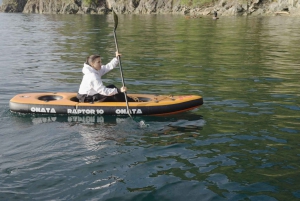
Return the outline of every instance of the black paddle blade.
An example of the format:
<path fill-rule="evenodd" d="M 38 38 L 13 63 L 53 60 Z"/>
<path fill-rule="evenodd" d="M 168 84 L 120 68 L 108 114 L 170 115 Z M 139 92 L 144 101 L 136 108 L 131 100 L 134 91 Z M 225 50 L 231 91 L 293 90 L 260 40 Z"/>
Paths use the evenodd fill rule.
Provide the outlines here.
<path fill-rule="evenodd" d="M 113 9 L 114 21 L 114 30 L 116 30 L 118 25 L 118 17 L 114 10 Z"/>

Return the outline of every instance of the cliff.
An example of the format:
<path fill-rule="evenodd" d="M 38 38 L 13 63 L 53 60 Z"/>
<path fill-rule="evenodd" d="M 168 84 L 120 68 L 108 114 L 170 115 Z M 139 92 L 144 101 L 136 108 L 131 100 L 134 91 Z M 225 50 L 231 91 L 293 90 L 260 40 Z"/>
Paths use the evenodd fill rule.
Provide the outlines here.
<path fill-rule="evenodd" d="M 217 11 L 219 15 L 227 16 L 230 15 L 291 15 L 295 16 L 296 15 L 300 16 L 300 0 L 215 0 L 137 0 L 3 0 L 2 4 L 0 7 L 0 12 L 18 12 L 29 13 L 52 14 L 106 14 L 110 12 L 113 7 L 117 13 L 130 14 L 180 14 L 192 16 L 210 15 Z"/>

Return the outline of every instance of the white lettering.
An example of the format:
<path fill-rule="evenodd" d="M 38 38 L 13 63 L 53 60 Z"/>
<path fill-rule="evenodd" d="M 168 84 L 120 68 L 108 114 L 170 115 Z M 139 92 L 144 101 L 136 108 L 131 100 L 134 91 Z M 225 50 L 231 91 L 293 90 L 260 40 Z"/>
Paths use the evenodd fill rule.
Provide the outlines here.
<path fill-rule="evenodd" d="M 42 108 L 36 107 L 32 107 L 30 108 L 31 112 L 42 113 L 56 113 L 55 109 L 53 108 Z"/>
<path fill-rule="evenodd" d="M 102 109 L 97 109 L 97 114 L 104 114 L 104 110 Z"/>
<path fill-rule="evenodd" d="M 95 114 L 96 111 L 93 109 L 76 109 L 78 110 L 74 109 L 73 110 L 71 109 L 67 109 L 67 114 Z M 103 114 L 104 112 L 102 109 L 101 110 L 97 110 L 97 114 Z"/>
<path fill-rule="evenodd" d="M 141 109 L 133 109 L 129 110 L 130 112 L 130 114 L 143 114 Z M 118 109 L 114 112 L 117 114 L 128 114 L 127 110 L 125 109 Z"/>
<path fill-rule="evenodd" d="M 127 113 L 126 109 L 118 109 L 114 112 L 116 112 L 116 114 L 127 114 Z"/>

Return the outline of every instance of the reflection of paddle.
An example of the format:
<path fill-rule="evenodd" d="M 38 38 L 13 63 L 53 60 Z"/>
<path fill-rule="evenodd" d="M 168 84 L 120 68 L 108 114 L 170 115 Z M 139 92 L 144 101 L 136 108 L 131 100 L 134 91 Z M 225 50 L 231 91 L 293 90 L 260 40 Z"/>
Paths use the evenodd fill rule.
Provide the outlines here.
<path fill-rule="evenodd" d="M 118 17 L 114 11 L 113 9 L 114 23 L 114 30 L 113 30 L 115 42 L 117 52 L 119 52 L 118 47 L 117 40 L 116 31 L 118 23 Z M 118 56 L 119 66 L 120 66 L 120 70 L 122 81 L 123 87 L 125 87 L 125 84 L 123 74 L 121 62 L 121 60 L 120 56 Z M 126 102 L 127 110 L 128 115 L 131 117 L 130 113 L 131 113 L 129 109 L 128 102 L 127 98 L 126 91 L 123 92 L 125 97 Z"/>

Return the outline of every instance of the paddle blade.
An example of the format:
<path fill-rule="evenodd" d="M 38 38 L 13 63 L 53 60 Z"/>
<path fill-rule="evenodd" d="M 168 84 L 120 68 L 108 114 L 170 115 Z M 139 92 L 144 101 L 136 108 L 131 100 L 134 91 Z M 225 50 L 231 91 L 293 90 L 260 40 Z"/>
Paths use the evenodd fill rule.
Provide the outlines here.
<path fill-rule="evenodd" d="M 114 23 L 114 30 L 116 30 L 118 25 L 118 17 L 114 10 L 113 9 Z"/>

